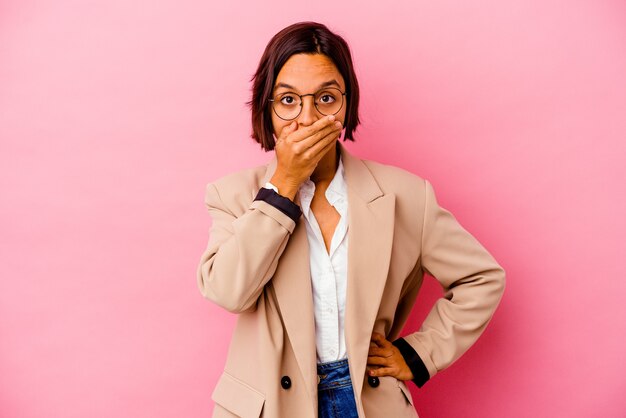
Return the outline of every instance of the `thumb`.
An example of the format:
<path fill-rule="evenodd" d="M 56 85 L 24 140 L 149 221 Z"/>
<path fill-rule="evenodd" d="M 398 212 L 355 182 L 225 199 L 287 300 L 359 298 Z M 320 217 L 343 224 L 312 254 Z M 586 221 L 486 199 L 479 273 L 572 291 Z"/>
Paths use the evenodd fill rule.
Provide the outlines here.
<path fill-rule="evenodd" d="M 294 131 L 297 126 L 297 125 L 296 121 L 292 121 L 291 123 L 284 128 L 283 129 L 281 133 L 281 139 L 284 139 L 290 134 Z"/>

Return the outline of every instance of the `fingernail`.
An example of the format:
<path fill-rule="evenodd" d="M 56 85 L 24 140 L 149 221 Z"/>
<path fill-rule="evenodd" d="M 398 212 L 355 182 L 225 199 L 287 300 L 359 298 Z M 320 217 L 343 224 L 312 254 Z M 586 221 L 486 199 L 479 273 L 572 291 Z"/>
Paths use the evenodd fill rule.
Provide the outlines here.
<path fill-rule="evenodd" d="M 342 127 L 342 126 L 341 122 L 337 121 L 336 123 L 335 121 L 335 125 L 340 128 Z"/>
<path fill-rule="evenodd" d="M 335 120 L 335 116 L 333 115 L 328 115 L 328 120 L 332 121 Z"/>

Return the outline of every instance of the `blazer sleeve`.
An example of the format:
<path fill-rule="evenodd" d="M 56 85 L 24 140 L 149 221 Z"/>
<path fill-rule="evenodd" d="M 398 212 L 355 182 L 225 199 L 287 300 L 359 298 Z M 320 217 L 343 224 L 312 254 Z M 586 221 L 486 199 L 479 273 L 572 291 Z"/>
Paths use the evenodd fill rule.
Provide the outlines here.
<path fill-rule="evenodd" d="M 462 227 L 451 213 L 438 205 L 434 191 L 430 183 L 425 179 L 424 221 L 421 240 L 421 267 L 441 284 L 445 295 L 437 300 L 418 331 L 395 340 L 393 344 L 398 347 L 414 375 L 413 382 L 419 387 L 423 386 L 427 380 L 453 363 L 475 342 L 485 329 L 501 299 L 505 286 L 505 271 L 482 245 L 467 231 Z"/>
<path fill-rule="evenodd" d="M 237 216 L 229 209 L 221 198 L 216 184 L 210 182 L 206 187 L 205 204 L 212 219 L 207 248 L 203 253 L 197 271 L 197 284 L 203 296 L 229 311 L 238 313 L 256 310 L 256 302 L 266 284 L 274 274 L 280 257 L 301 213 L 299 206 L 287 198 L 280 195 L 272 190 L 261 188 L 255 199 L 241 216 Z"/>

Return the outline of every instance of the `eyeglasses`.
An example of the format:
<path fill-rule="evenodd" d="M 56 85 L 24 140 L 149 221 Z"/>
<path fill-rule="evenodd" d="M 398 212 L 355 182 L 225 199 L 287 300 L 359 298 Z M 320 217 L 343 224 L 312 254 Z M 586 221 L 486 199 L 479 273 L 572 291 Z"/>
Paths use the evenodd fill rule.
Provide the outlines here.
<path fill-rule="evenodd" d="M 276 115 L 283 120 L 292 120 L 298 117 L 302 110 L 303 97 L 308 96 L 313 96 L 316 109 L 323 115 L 333 115 L 339 112 L 343 106 L 345 93 L 336 88 L 324 88 L 313 94 L 307 94 L 301 95 L 291 92 L 282 93 L 277 95 L 272 99 L 267 99 L 272 103 L 272 107 Z"/>

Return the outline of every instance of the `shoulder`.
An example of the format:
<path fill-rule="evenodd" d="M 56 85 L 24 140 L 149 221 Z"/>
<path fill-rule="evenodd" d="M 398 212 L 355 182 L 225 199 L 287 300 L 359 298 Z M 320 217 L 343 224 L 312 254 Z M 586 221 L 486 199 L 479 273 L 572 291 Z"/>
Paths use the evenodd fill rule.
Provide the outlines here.
<path fill-rule="evenodd" d="M 241 191 L 243 187 L 252 189 L 256 188 L 261 181 L 266 172 L 267 164 L 263 164 L 243 169 L 225 174 L 209 183 L 221 189 L 225 188 L 229 188 L 237 186 L 237 190 Z"/>
<path fill-rule="evenodd" d="M 375 161 L 362 159 L 362 161 L 370 172 L 384 194 L 391 194 L 395 196 L 396 214 L 396 218 L 397 222 L 405 225 L 416 223 L 421 223 L 422 216 L 425 214 L 427 206 L 433 204 L 438 205 L 437 199 L 432 185 L 429 180 L 422 176 L 400 167 Z"/>
<path fill-rule="evenodd" d="M 235 212 L 244 211 L 255 198 L 267 169 L 268 163 L 251 167 L 228 173 L 207 183 L 205 190 L 205 202 L 212 205 L 218 199 L 222 204 L 230 208 Z"/>
<path fill-rule="evenodd" d="M 371 173 L 381 189 L 385 193 L 392 193 L 400 197 L 414 195 L 422 195 L 426 189 L 427 180 L 419 175 L 409 171 L 400 167 L 371 160 L 362 159 L 362 161 Z"/>

